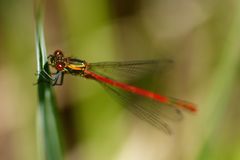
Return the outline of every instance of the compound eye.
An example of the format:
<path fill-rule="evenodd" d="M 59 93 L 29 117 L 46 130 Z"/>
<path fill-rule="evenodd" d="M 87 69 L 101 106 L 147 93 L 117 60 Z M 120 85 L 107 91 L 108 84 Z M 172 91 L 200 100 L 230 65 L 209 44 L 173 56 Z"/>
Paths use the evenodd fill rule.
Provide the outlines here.
<path fill-rule="evenodd" d="M 57 63 L 55 68 L 57 69 L 55 70 L 62 71 L 65 67 L 65 63 L 63 62 L 59 62 Z"/>
<path fill-rule="evenodd" d="M 56 50 L 54 53 L 55 56 L 60 57 L 58 56 L 63 56 L 63 52 L 60 50 Z"/>

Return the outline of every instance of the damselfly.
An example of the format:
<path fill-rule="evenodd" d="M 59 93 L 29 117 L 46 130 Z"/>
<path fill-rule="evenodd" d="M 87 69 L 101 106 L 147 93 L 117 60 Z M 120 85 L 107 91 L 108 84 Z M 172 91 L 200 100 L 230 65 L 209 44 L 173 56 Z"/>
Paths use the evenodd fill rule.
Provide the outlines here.
<path fill-rule="evenodd" d="M 126 103 L 127 108 L 141 119 L 145 120 L 154 126 L 163 130 L 169 133 L 170 131 L 169 127 L 166 121 L 167 119 L 178 120 L 182 118 L 181 110 L 186 110 L 192 112 L 196 112 L 196 108 L 194 104 L 175 98 L 164 96 L 126 83 L 122 81 L 117 80 L 113 78 L 109 78 L 108 75 L 109 72 L 121 75 L 121 77 L 132 77 L 132 78 L 140 73 L 151 72 L 162 67 L 166 64 L 172 62 L 166 59 L 162 60 L 134 61 L 118 62 L 110 62 L 88 63 L 86 61 L 74 58 L 68 57 L 64 57 L 62 50 L 56 50 L 52 55 L 48 56 L 48 65 L 54 68 L 56 72 L 49 75 L 44 69 L 40 75 L 51 83 L 51 85 L 62 85 L 65 74 L 78 75 L 85 78 L 94 80 L 98 82 L 108 90 L 113 95 L 119 97 L 122 101 Z"/>

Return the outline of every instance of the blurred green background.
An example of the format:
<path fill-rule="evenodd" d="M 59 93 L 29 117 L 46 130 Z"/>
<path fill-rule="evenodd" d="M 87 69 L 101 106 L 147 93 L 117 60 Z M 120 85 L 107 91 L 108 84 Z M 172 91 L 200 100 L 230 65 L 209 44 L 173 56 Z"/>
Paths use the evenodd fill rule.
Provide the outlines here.
<path fill-rule="evenodd" d="M 198 105 L 199 110 L 197 114 L 185 114 L 184 120 L 171 126 L 175 134 L 169 136 L 125 112 L 119 104 L 95 82 L 76 77 L 66 76 L 64 85 L 60 87 L 55 87 L 60 116 L 62 141 L 64 148 L 64 158 L 68 160 L 197 160 L 227 160 L 240 160 L 240 128 L 238 123 L 240 119 L 240 106 L 238 100 L 240 93 L 240 51 L 240 2 L 236 0 L 213 0 L 209 1 L 191 0 L 171 0 L 167 1 L 157 0 L 81 0 L 61 1 L 54 0 L 46 2 L 45 11 L 45 35 L 48 54 L 52 53 L 56 49 L 61 49 L 69 56 L 77 57 L 92 62 L 113 60 L 155 59 L 164 56 L 171 57 L 174 61 L 174 65 L 168 73 L 167 79 L 163 85 L 165 89 L 158 90 L 169 95 L 191 101 Z M 30 160 L 39 158 L 36 133 L 37 95 L 37 87 L 33 85 L 36 81 L 35 35 L 34 2 L 29 0 L 0 0 L 0 7 L 0 112 L 0 160 Z"/>

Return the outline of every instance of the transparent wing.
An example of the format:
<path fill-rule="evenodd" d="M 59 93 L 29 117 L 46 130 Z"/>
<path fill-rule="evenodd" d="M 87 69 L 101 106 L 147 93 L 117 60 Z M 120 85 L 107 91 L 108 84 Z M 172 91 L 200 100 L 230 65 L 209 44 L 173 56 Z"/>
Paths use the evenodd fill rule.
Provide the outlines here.
<path fill-rule="evenodd" d="M 101 75 L 122 81 L 133 81 L 142 77 L 145 75 L 150 74 L 159 73 L 163 72 L 169 68 L 170 64 L 174 63 L 173 62 L 172 60 L 166 59 L 161 59 L 157 60 L 147 60 L 119 62 L 106 62 L 90 63 L 89 66 L 88 70 L 90 70 Z"/>
<path fill-rule="evenodd" d="M 168 122 L 173 121 L 178 121 L 182 119 L 183 117 L 181 110 L 172 106 L 165 104 L 160 103 L 145 97 L 140 96 L 114 87 L 108 84 L 98 81 L 111 95 L 115 97 L 122 102 L 127 109 L 134 114 L 139 118 L 145 121 L 168 134 L 172 133 L 168 123 Z"/>

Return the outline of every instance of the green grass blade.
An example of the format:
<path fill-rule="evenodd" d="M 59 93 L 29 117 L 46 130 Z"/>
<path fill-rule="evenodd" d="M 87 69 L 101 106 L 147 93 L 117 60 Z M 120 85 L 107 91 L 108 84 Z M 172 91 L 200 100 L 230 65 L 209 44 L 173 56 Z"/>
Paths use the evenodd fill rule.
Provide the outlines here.
<path fill-rule="evenodd" d="M 39 99 L 38 114 L 38 120 L 37 118 L 38 124 L 37 123 L 38 131 L 38 139 L 41 159 L 52 160 L 59 160 L 63 159 L 59 133 L 58 124 L 58 120 L 56 108 L 57 108 L 54 95 L 53 94 L 52 88 L 49 84 L 45 83 L 39 83 L 38 86 L 38 95 Z M 35 5 L 36 13 L 36 48 L 37 64 L 37 68 L 39 74 L 44 67 L 44 66 L 47 61 L 46 50 L 44 38 L 43 17 L 43 4 L 44 3 L 40 2 Z M 40 82 L 44 80 L 42 77 L 38 77 Z M 48 66 L 45 66 L 45 68 L 49 73 L 49 69 Z"/>

